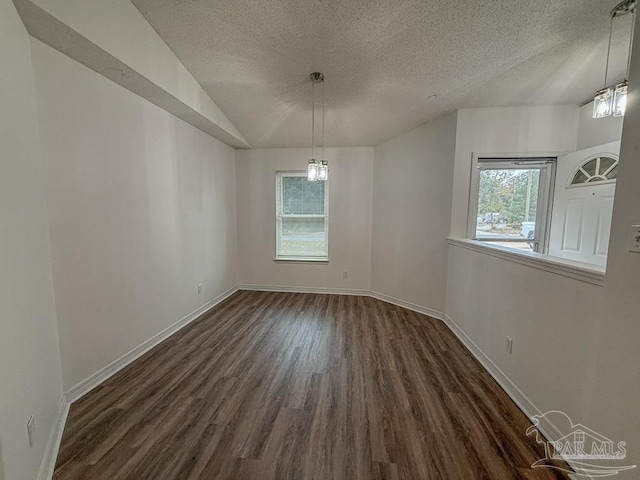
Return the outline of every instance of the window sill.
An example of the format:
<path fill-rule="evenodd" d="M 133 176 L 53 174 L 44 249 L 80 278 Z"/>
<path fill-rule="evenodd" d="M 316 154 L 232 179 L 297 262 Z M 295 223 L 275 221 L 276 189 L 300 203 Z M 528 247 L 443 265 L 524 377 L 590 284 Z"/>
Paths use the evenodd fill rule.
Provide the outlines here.
<path fill-rule="evenodd" d="M 537 253 L 520 251 L 507 247 L 487 244 L 487 242 L 466 239 L 448 238 L 448 244 L 489 255 L 509 261 L 570 278 L 603 287 L 604 283 L 605 271 L 604 267 L 553 257 Z"/>
<path fill-rule="evenodd" d="M 276 262 L 299 263 L 322 263 L 326 264 L 330 262 L 328 258 L 301 257 L 277 257 L 273 259 Z"/>

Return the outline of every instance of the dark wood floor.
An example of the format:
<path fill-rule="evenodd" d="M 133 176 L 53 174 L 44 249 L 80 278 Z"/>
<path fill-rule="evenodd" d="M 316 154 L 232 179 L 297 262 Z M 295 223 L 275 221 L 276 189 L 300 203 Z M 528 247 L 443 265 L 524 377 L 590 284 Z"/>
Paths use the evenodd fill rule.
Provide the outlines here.
<path fill-rule="evenodd" d="M 543 457 L 543 449 L 524 433 L 531 423 L 445 326 L 442 322 L 368 297 L 239 291 L 199 320 L 191 324 L 72 405 L 55 470 L 55 480 L 93 480 L 328 479 L 489 480 L 566 478 L 550 470 L 528 468 L 536 460 Z"/>

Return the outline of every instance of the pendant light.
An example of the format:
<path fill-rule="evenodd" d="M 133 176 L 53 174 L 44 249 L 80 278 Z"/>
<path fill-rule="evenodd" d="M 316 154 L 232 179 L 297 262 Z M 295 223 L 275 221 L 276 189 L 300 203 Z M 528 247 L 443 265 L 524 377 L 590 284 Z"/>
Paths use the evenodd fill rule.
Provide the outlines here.
<path fill-rule="evenodd" d="M 594 100 L 593 112 L 592 117 L 595 118 L 603 118 L 611 115 L 612 111 L 613 95 L 613 89 L 610 87 L 603 89 L 596 93 Z"/>
<path fill-rule="evenodd" d="M 319 167 L 318 178 L 318 180 L 325 181 L 328 179 L 328 162 L 325 160 L 321 160 Z"/>
<path fill-rule="evenodd" d="M 628 89 L 628 83 L 625 79 L 625 81 L 615 87 L 614 94 L 612 110 L 612 115 L 615 117 L 619 117 L 624 116 L 626 110 Z"/>
<path fill-rule="evenodd" d="M 319 166 L 317 160 L 313 158 L 311 158 L 308 162 L 308 180 L 311 181 L 317 181 L 319 176 Z"/>
<path fill-rule="evenodd" d="M 328 162 L 324 158 L 324 75 L 319 72 L 310 73 L 310 78 L 312 82 L 312 134 L 311 157 L 308 162 L 308 167 L 307 172 L 309 181 L 326 181 L 328 178 Z M 321 142 L 321 153 L 320 160 L 316 159 L 314 154 L 315 142 L 315 87 L 318 83 L 322 84 L 322 108 L 321 112 L 322 118 L 321 129 L 322 133 Z"/>
<path fill-rule="evenodd" d="M 635 12 L 636 0 L 624 0 L 614 7 L 610 13 L 611 18 L 609 32 L 609 38 L 605 71 L 604 88 L 597 92 L 594 98 L 593 112 L 592 118 L 604 118 L 612 115 L 618 117 L 623 116 L 626 110 L 628 87 L 628 79 L 635 22 Z M 609 66 L 614 18 L 625 15 L 628 13 L 633 13 L 632 23 L 628 53 L 627 67 L 624 81 L 616 85 L 611 86 L 607 86 L 608 82 Z"/>

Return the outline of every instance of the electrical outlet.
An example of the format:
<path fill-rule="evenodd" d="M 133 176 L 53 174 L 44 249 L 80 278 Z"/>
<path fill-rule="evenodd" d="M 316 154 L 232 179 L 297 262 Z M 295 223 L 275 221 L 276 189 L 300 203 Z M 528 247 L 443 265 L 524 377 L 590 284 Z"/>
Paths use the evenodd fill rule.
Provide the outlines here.
<path fill-rule="evenodd" d="M 31 447 L 34 445 L 35 437 L 34 439 L 36 429 L 35 418 L 32 416 L 30 416 L 27 423 L 27 428 L 29 447 Z"/>
<path fill-rule="evenodd" d="M 629 232 L 629 245 L 628 250 L 631 252 L 636 252 L 640 253 L 640 225 L 631 225 Z"/>
<path fill-rule="evenodd" d="M 343 278 L 348 278 L 348 272 L 349 271 L 345 270 L 343 272 Z"/>
<path fill-rule="evenodd" d="M 512 354 L 513 341 L 512 338 L 508 337 L 505 337 L 505 351 L 510 354 Z"/>
<path fill-rule="evenodd" d="M 198 294 L 202 293 L 202 285 L 200 282 L 197 287 L 197 290 Z"/>

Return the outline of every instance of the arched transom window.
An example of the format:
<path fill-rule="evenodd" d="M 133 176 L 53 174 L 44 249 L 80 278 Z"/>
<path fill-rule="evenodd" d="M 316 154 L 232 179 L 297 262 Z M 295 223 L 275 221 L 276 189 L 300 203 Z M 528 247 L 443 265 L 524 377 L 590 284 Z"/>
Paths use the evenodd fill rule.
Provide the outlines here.
<path fill-rule="evenodd" d="M 588 158 L 575 173 L 571 181 L 570 186 L 576 186 L 585 185 L 591 183 L 607 181 L 614 181 L 617 175 L 618 157 L 612 154 L 600 154 L 595 156 Z"/>

